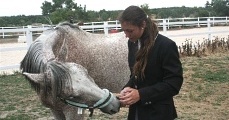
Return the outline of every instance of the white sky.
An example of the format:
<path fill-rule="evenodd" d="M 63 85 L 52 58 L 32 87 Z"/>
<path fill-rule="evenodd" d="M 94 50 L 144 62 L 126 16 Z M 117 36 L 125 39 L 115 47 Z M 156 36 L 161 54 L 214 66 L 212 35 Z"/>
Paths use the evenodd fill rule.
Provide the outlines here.
<path fill-rule="evenodd" d="M 211 2 L 210 1 L 212 0 L 75 0 L 73 1 L 79 5 L 80 3 L 82 7 L 85 5 L 87 10 L 91 10 L 98 11 L 103 9 L 108 10 L 123 10 L 127 7 L 131 5 L 135 5 L 139 6 L 144 4 L 148 4 L 150 9 L 154 8 L 171 7 L 179 7 L 183 6 L 190 7 L 204 7 L 206 2 L 207 1 Z M 40 7 L 42 6 L 42 4 L 45 0 L 4 0 L 0 0 L 0 16 L 5 16 L 24 15 L 41 15 L 42 11 Z M 47 1 L 51 2 L 53 0 L 46 0 Z"/>

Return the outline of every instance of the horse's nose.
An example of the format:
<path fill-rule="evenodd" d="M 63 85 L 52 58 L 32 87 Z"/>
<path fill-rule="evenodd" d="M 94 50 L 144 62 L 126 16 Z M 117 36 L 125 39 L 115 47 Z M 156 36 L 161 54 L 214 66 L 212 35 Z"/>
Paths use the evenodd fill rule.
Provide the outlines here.
<path fill-rule="evenodd" d="M 114 114 L 120 111 L 121 105 L 121 103 L 120 103 L 117 109 L 114 110 L 113 108 L 110 112 L 110 114 Z"/>

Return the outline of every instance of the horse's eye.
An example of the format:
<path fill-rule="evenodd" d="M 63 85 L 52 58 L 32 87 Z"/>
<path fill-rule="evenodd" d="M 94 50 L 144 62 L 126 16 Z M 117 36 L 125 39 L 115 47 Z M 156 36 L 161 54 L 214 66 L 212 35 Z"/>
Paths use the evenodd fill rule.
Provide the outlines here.
<path fill-rule="evenodd" d="M 48 72 L 47 74 L 47 78 L 49 78 L 50 80 L 51 76 L 51 72 Z"/>

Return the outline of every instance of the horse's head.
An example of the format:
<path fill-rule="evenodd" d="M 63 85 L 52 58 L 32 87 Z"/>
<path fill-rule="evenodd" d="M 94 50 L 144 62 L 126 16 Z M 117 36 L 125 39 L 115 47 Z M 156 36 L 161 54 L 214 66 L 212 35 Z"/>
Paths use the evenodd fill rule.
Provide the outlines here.
<path fill-rule="evenodd" d="M 53 107 L 57 104 L 61 104 L 65 103 L 69 105 L 87 109 L 92 110 L 95 108 L 98 108 L 105 113 L 112 114 L 113 114 L 119 111 L 120 103 L 118 99 L 106 89 L 101 89 L 96 85 L 94 81 L 88 74 L 87 70 L 82 66 L 78 64 L 74 63 L 67 63 L 59 62 L 55 60 L 51 61 L 49 61 L 45 66 L 43 71 L 45 71 L 43 73 L 35 74 L 27 73 L 23 73 L 26 77 L 37 84 L 41 86 L 40 88 L 43 93 L 41 92 L 43 95 L 42 99 L 47 98 L 52 102 L 48 104 Z M 51 98 L 49 97 L 52 96 Z"/>

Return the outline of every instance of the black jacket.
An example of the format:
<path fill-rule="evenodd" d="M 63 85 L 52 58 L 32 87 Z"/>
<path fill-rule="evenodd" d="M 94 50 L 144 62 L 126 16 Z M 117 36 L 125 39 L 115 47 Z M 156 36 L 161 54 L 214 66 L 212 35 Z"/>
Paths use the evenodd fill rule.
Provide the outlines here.
<path fill-rule="evenodd" d="M 155 44 L 149 56 L 147 65 L 145 71 L 145 78 L 142 80 L 137 80 L 133 75 L 125 86 L 125 87 L 129 86 L 130 87 L 138 89 L 140 96 L 140 101 L 130 106 L 129 111 L 128 120 L 135 120 L 136 110 L 137 107 L 137 116 L 139 116 L 138 120 L 171 120 L 176 119 L 177 115 L 173 99 L 173 95 L 174 96 L 178 94 L 183 82 L 183 72 L 182 65 L 180 61 L 177 47 L 174 41 L 164 36 L 159 34 L 155 42 Z M 130 41 L 128 41 L 128 47 L 129 51 L 128 60 L 130 69 L 132 72 L 132 68 L 135 62 L 135 55 L 137 51 L 137 44 Z"/>

